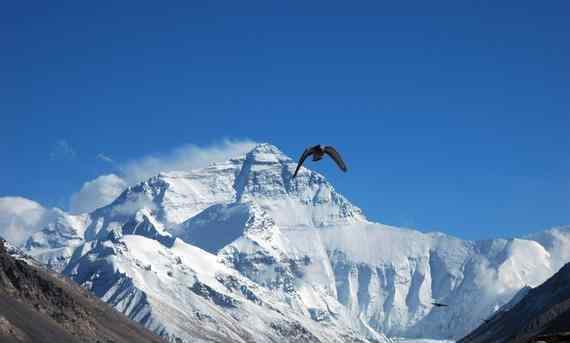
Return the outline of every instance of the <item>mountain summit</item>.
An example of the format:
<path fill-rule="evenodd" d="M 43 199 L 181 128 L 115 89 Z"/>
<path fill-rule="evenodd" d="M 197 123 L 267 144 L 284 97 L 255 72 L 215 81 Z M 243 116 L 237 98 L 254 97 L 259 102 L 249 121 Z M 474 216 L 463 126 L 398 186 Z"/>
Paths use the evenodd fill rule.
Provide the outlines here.
<path fill-rule="evenodd" d="M 458 339 L 479 325 L 480 318 L 486 318 L 509 301 L 522 287 L 540 285 L 564 262 L 570 238 L 567 230 L 523 239 L 500 239 L 484 241 L 465 241 L 439 233 L 427 233 L 387 226 L 367 220 L 361 210 L 336 191 L 324 176 L 303 167 L 293 180 L 296 162 L 271 144 L 260 144 L 244 155 L 200 169 L 187 171 L 167 171 L 127 189 L 110 204 L 91 213 L 74 216 L 62 213 L 64 218 L 31 237 L 26 244 L 27 253 L 69 276 L 123 313 L 171 341 L 209 341 L 223 338 L 238 342 L 256 341 L 327 342 L 388 342 L 386 335 L 415 338 Z M 446 309 L 434 308 L 433 302 L 449 304 Z"/>

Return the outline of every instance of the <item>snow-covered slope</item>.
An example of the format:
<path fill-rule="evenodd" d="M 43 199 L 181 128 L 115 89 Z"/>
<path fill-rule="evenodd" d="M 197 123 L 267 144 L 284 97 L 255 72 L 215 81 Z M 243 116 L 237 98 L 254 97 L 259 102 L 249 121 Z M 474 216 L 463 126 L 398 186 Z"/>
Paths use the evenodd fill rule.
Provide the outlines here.
<path fill-rule="evenodd" d="M 48 210 L 43 221 L 45 224 L 42 231 L 37 232 L 30 237 L 25 244 L 25 248 L 28 253 L 47 266 L 52 269 L 61 272 L 68 262 L 76 247 L 82 244 L 84 240 L 85 229 L 90 222 L 90 216 L 86 214 L 76 215 L 68 214 L 58 209 Z"/>
<path fill-rule="evenodd" d="M 170 245 L 165 245 L 156 240 L 136 235 L 126 235 L 109 241 L 98 241 L 84 256 L 76 255 L 71 261 L 64 273 L 69 276 L 123 313 L 173 342 L 179 340 L 190 342 L 273 342 L 285 341 L 300 342 L 358 342 L 364 338 L 357 326 L 353 327 L 347 313 L 343 313 L 342 305 L 333 302 L 333 306 L 338 308 L 338 315 L 324 323 L 312 320 L 304 311 L 303 305 L 293 306 L 219 262 L 216 256 L 176 239 Z M 371 332 L 370 336 L 381 342 L 385 338 Z M 289 298 L 292 304 L 297 299 Z"/>
<path fill-rule="evenodd" d="M 206 340 L 216 335 L 243 340 L 265 333 L 265 341 L 270 341 L 294 327 L 301 341 L 346 341 L 348 336 L 354 339 L 384 341 L 383 333 L 397 337 L 452 339 L 462 337 L 509 300 L 521 287 L 539 285 L 569 258 L 570 230 L 554 230 L 522 239 L 500 239 L 476 242 L 460 240 L 440 233 L 425 234 L 417 231 L 392 227 L 368 221 L 360 210 L 337 192 L 323 176 L 303 167 L 296 178 L 291 177 L 297 163 L 271 145 L 263 143 L 244 156 L 194 171 L 166 172 L 128 189 L 110 204 L 87 215 L 67 218 L 66 224 L 48 226 L 29 240 L 27 245 L 29 253 L 48 263 L 56 257 L 66 273 L 126 314 L 165 336 L 186 339 L 200 327 L 208 327 Z M 235 278 L 238 286 L 226 287 L 217 274 Z M 258 324 L 236 324 L 241 315 Z M 207 317 L 192 313 L 203 313 L 219 324 L 201 324 Z M 432 301 L 448 303 L 448 308 L 433 308 Z M 252 294 L 261 302 L 249 300 Z"/>
<path fill-rule="evenodd" d="M 524 285 L 538 285 L 552 273 L 549 255 L 537 242 L 522 240 L 499 240 L 488 242 L 466 242 L 441 234 L 427 234 L 366 222 L 357 222 L 340 226 L 280 228 L 262 211 L 255 206 L 249 205 L 250 216 L 243 227 L 243 235 L 217 253 L 224 262 L 260 285 L 286 293 L 298 294 L 304 304 L 315 311 L 327 314 L 327 298 L 335 299 L 344 305 L 354 318 L 360 318 L 376 331 L 395 336 L 416 337 L 457 338 L 479 323 L 480 319 L 504 304 Z M 236 211 L 233 207 L 216 207 L 216 211 L 227 210 L 226 214 L 216 214 L 216 227 L 228 227 L 243 222 L 230 215 Z M 199 230 L 207 230 L 203 219 L 197 216 L 201 225 L 188 225 L 189 240 L 199 246 L 211 239 L 208 234 L 199 235 Z M 449 303 L 450 307 L 445 309 L 435 308 L 430 304 L 434 301 Z M 188 224 L 193 224 L 198 220 L 190 220 Z M 528 254 L 534 257 L 528 260 Z"/>

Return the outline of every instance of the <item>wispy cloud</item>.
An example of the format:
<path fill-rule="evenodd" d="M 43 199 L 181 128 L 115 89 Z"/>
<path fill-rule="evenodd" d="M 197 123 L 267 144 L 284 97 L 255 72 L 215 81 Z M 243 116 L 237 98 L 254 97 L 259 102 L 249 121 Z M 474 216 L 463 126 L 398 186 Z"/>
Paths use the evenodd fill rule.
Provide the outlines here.
<path fill-rule="evenodd" d="M 149 209 L 150 211 L 156 210 L 156 205 L 149 199 L 141 197 L 130 202 L 123 203 L 113 207 L 112 211 L 113 215 L 117 215 L 128 216 L 136 214 L 137 211 L 143 208 Z"/>
<path fill-rule="evenodd" d="M 112 158 L 102 153 L 98 153 L 100 154 L 97 154 L 96 159 L 98 159 L 98 160 L 112 164 L 116 163 L 115 162 Z"/>
<path fill-rule="evenodd" d="M 166 153 L 148 155 L 141 158 L 129 161 L 120 166 L 121 176 L 130 184 L 136 183 L 158 174 L 163 171 L 182 170 L 190 170 L 207 166 L 211 162 L 219 162 L 243 155 L 258 144 L 250 140 L 222 140 L 224 141 L 206 146 L 200 146 L 192 144 L 187 144 Z"/>
<path fill-rule="evenodd" d="M 109 174 L 107 175 L 102 175 L 90 181 L 84 183 L 80 190 L 72 195 L 70 201 L 70 211 L 76 213 L 90 212 L 98 208 L 106 205 L 113 201 L 127 186 L 126 182 L 120 177 L 114 174 Z"/>
<path fill-rule="evenodd" d="M 76 156 L 76 152 L 72 146 L 68 141 L 64 139 L 59 139 L 53 146 L 50 152 L 49 157 L 52 161 L 59 160 L 65 160 L 74 158 Z"/>
<path fill-rule="evenodd" d="M 102 175 L 83 184 L 82 189 L 72 195 L 70 201 L 70 211 L 77 213 L 90 212 L 111 202 L 128 186 L 143 181 L 164 171 L 183 170 L 191 170 L 207 166 L 211 162 L 219 162 L 243 155 L 254 147 L 256 143 L 250 140 L 225 140 L 206 146 L 200 146 L 192 144 L 185 144 L 168 152 L 148 155 L 119 164 L 105 154 L 98 154 L 96 158 L 114 165 L 116 170 L 115 174 Z"/>

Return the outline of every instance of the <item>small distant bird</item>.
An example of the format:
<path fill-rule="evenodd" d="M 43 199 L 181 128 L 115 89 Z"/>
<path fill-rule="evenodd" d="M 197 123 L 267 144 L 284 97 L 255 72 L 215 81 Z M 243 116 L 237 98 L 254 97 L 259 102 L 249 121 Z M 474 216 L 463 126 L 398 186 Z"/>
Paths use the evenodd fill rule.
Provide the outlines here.
<path fill-rule="evenodd" d="M 432 302 L 432 306 L 433 305 L 437 307 L 447 307 L 450 305 L 434 302 Z"/>
<path fill-rule="evenodd" d="M 486 324 L 488 324 L 492 321 L 489 319 L 482 319 L 482 321 Z"/>
<path fill-rule="evenodd" d="M 313 155 L 313 161 L 318 161 L 322 159 L 325 154 L 327 154 L 335 161 L 338 166 L 343 172 L 347 172 L 347 167 L 345 163 L 336 149 L 331 146 L 316 145 L 312 147 L 305 149 L 299 160 L 297 167 L 294 173 L 293 178 L 295 178 L 300 168 L 305 160 L 308 156 Z"/>

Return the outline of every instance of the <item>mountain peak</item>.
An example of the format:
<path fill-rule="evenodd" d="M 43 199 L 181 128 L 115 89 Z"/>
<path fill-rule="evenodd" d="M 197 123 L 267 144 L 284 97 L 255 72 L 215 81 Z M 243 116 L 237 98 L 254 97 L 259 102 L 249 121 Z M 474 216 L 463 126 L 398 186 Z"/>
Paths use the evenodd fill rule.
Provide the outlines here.
<path fill-rule="evenodd" d="M 268 163 L 273 163 L 288 162 L 292 161 L 292 159 L 275 146 L 271 144 L 267 143 L 261 143 L 253 148 L 253 149 L 246 154 L 246 160 L 251 162 Z"/>
<path fill-rule="evenodd" d="M 260 143 L 255 146 L 250 152 L 262 152 L 267 153 L 282 154 L 281 150 L 274 145 L 270 143 L 264 142 L 265 143 Z"/>

